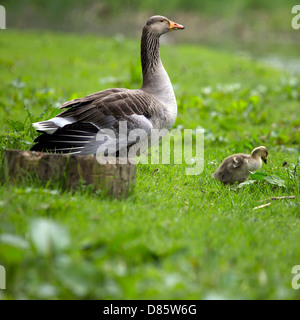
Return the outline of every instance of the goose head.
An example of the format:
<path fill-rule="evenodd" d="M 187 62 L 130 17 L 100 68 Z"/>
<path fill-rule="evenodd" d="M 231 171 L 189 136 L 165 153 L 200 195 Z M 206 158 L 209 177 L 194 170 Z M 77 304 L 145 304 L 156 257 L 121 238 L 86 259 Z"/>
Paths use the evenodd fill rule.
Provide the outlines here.
<path fill-rule="evenodd" d="M 256 148 L 252 151 L 251 155 L 254 159 L 261 158 L 262 161 L 267 164 L 268 151 L 266 147 L 265 146 L 261 146 Z"/>
<path fill-rule="evenodd" d="M 184 29 L 185 27 L 179 24 L 174 22 L 163 16 L 156 15 L 148 19 L 144 28 L 150 33 L 159 37 L 159 36 L 170 31 Z"/>

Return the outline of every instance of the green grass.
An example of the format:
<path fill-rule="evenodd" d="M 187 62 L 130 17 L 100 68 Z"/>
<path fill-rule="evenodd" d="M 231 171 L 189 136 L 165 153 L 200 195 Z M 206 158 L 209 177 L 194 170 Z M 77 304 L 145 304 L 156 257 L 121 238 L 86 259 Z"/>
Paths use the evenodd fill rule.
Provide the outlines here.
<path fill-rule="evenodd" d="M 138 165 L 136 185 L 131 195 L 125 200 L 110 199 L 81 187 L 74 193 L 65 192 L 58 187 L 50 188 L 30 178 L 15 186 L 4 180 L 0 187 L 0 264 L 5 266 L 7 275 L 6 290 L 0 291 L 1 297 L 5 299 L 45 298 L 50 299 L 92 298 L 103 299 L 200 299 L 221 298 L 264 299 L 300 299 L 300 292 L 292 288 L 292 267 L 300 263 L 299 165 L 300 122 L 299 115 L 300 79 L 262 64 L 245 56 L 239 56 L 190 45 L 164 45 L 160 46 L 162 59 L 175 88 L 179 111 L 175 127 L 195 129 L 200 127 L 205 129 L 205 168 L 199 176 L 185 176 L 186 165 Z M 139 60 L 139 41 L 119 38 L 108 39 L 91 36 L 79 36 L 55 33 L 10 31 L 6 30 L 0 37 L 0 61 L 1 89 L 0 93 L 1 157 L 7 148 L 28 149 L 37 134 L 31 127 L 31 122 L 56 114 L 58 106 L 64 101 L 110 87 L 136 88 L 141 84 Z M 263 166 L 262 170 L 283 180 L 285 188 L 263 180 L 239 189 L 221 185 L 210 177 L 223 158 L 235 152 L 249 152 L 257 145 L 266 145 L 269 150 L 269 164 Z M 273 201 L 269 207 L 253 210 L 269 197 L 295 195 L 297 199 Z M 43 244 L 48 231 L 52 246 Z M 291 165 L 287 168 L 281 167 L 284 160 Z"/>

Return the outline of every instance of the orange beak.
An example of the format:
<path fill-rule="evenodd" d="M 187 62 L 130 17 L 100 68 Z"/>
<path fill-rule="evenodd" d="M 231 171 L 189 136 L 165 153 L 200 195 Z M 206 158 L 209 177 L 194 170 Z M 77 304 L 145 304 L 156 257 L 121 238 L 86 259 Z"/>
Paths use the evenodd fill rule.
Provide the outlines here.
<path fill-rule="evenodd" d="M 178 30 L 186 28 L 184 26 L 176 23 L 172 21 L 169 21 L 170 25 L 170 31 L 174 30 Z"/>

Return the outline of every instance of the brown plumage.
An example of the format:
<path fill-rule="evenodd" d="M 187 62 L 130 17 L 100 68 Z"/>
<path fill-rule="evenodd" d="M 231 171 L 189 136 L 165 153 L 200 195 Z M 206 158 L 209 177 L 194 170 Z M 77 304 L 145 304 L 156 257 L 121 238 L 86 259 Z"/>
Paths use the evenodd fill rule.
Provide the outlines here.
<path fill-rule="evenodd" d="M 102 127 L 106 125 L 107 117 L 112 116 L 114 117 L 116 121 L 121 120 L 125 120 L 127 117 L 135 114 L 158 118 L 160 112 L 164 110 L 164 106 L 152 96 L 146 92 L 140 90 L 118 89 L 108 89 L 97 93 L 93 94 L 83 98 L 66 102 L 59 108 L 68 110 L 66 110 L 57 115 L 57 117 L 75 117 L 77 121 L 91 122 L 96 124 L 98 127 Z"/>
<path fill-rule="evenodd" d="M 116 138 L 110 138 L 113 144 L 121 139 L 119 135 L 119 125 L 120 121 L 126 121 L 128 133 L 134 129 L 143 129 L 146 134 L 145 139 L 149 137 L 152 129 L 171 129 L 175 121 L 177 113 L 177 105 L 173 89 L 168 76 L 162 64 L 159 53 L 159 36 L 171 30 L 183 29 L 184 27 L 161 16 L 152 16 L 147 22 L 143 29 L 141 44 L 141 59 L 143 75 L 143 83 L 141 89 L 132 90 L 120 88 L 109 89 L 92 94 L 85 97 L 66 102 L 61 107 L 63 111 L 54 118 L 33 124 L 37 131 L 44 133 L 35 140 L 36 144 L 30 150 L 79 154 L 95 154 L 102 142 L 96 139 L 97 133 L 107 129 L 113 130 Z M 127 141 L 127 147 L 136 144 L 136 141 Z"/>
<path fill-rule="evenodd" d="M 221 164 L 217 170 L 213 173 L 213 178 L 220 181 L 224 184 L 232 184 L 236 182 L 240 183 L 245 181 L 249 176 L 251 172 L 259 169 L 262 165 L 262 161 L 267 162 L 268 151 L 266 147 L 261 146 L 254 149 L 251 154 L 235 154 L 226 158 Z"/>

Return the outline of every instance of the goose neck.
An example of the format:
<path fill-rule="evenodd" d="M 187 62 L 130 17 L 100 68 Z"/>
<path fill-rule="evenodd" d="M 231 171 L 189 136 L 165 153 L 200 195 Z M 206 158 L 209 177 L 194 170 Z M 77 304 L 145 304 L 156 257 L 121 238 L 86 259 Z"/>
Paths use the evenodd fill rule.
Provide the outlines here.
<path fill-rule="evenodd" d="M 146 27 L 144 27 L 142 36 L 141 45 L 141 60 L 143 75 L 143 83 L 141 89 L 148 93 L 152 95 L 162 104 L 166 107 L 168 114 L 169 128 L 173 125 L 177 115 L 177 106 L 175 96 L 171 82 L 167 73 L 163 66 L 160 58 L 159 49 L 159 36 L 156 35 L 149 32 Z"/>
<path fill-rule="evenodd" d="M 148 31 L 146 27 L 143 30 L 141 42 L 141 60 L 143 76 L 143 80 L 146 80 L 149 76 L 155 72 L 157 68 L 161 63 L 161 61 L 159 53 L 159 37 L 156 35 Z"/>

